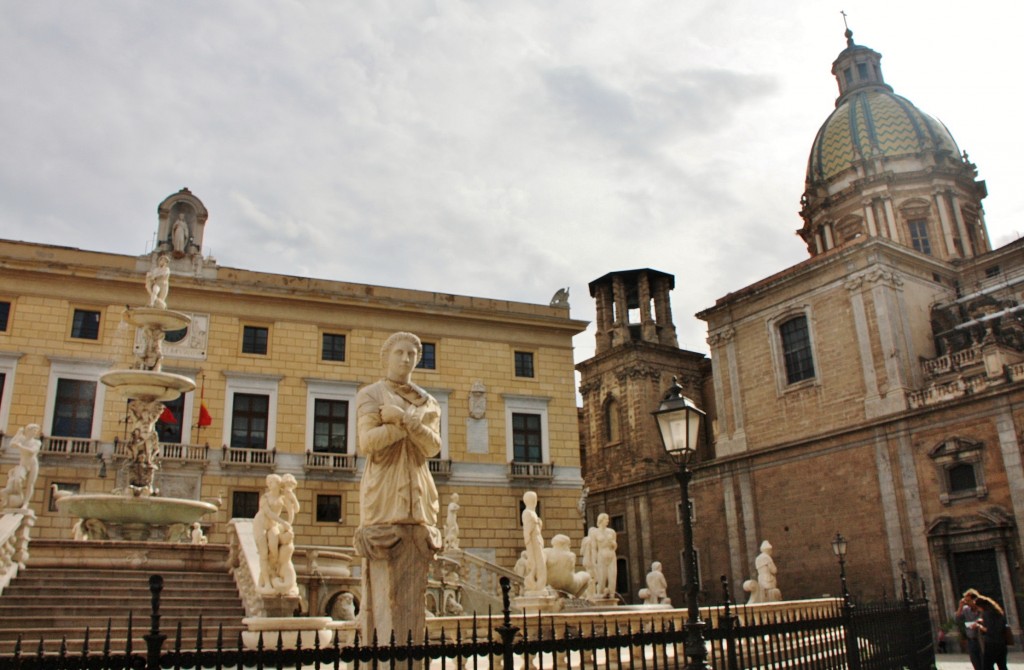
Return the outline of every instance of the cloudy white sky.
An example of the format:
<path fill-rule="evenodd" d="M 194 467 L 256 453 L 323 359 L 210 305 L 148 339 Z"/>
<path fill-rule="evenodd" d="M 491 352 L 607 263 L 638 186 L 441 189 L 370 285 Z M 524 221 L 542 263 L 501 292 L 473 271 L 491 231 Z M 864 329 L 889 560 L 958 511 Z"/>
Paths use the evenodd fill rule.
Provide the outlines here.
<path fill-rule="evenodd" d="M 677 275 L 673 306 L 681 346 L 706 352 L 704 324 L 690 316 L 723 295 L 807 257 L 796 231 L 808 149 L 838 94 L 829 67 L 844 45 L 841 9 L 846 9 L 857 42 L 881 51 L 887 83 L 947 126 L 990 185 L 986 213 L 993 242 L 1006 243 L 1024 229 L 1024 192 L 1017 177 L 1024 148 L 1019 128 L 1021 3 L 958 2 L 699 0 L 369 0 L 189 2 L 0 0 L 0 237 L 136 255 L 149 250 L 160 200 L 187 185 L 210 209 L 204 246 L 221 264 L 280 273 L 545 303 L 559 287 L 570 286 L 574 318 L 594 319 L 587 283 L 611 270 L 651 267 Z M 577 338 L 577 360 L 593 355 L 592 328 Z"/>

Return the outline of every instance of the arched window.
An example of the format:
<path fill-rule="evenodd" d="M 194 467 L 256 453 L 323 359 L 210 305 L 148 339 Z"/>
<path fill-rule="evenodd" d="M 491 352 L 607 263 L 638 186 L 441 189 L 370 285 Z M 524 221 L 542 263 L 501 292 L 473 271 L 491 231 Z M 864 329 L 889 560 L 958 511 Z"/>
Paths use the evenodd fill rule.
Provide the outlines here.
<path fill-rule="evenodd" d="M 606 444 L 613 444 L 621 441 L 620 421 L 620 410 L 619 403 L 614 397 L 610 396 L 606 401 L 604 405 L 603 418 L 605 440 Z"/>

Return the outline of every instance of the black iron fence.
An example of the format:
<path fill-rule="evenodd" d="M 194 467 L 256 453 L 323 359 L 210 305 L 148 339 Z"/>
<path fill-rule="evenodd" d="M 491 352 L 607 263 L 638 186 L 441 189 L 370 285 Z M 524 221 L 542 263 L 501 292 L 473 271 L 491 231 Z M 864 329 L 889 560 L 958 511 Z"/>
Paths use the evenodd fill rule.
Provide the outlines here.
<path fill-rule="evenodd" d="M 132 617 L 123 650 L 114 651 L 108 622 L 105 637 L 91 640 L 88 629 L 79 643 L 69 643 L 66 636 L 56 652 L 47 652 L 45 641 L 18 640 L 11 654 L 0 656 L 0 670 L 157 670 L 161 668 L 326 668 L 358 670 L 364 665 L 400 670 L 566 670 L 678 670 L 687 664 L 683 641 L 687 633 L 674 617 L 659 616 L 652 611 L 649 621 L 628 622 L 624 627 L 604 617 L 589 617 L 586 624 L 554 623 L 547 617 L 513 617 L 510 608 L 508 579 L 503 577 L 504 612 L 495 626 L 490 617 L 455 622 L 454 629 L 420 640 L 361 641 L 357 634 L 347 645 L 336 631 L 330 644 L 322 646 L 315 635 L 291 649 L 259 640 L 255 649 L 244 649 L 240 633 L 235 640 L 226 640 L 223 629 L 204 634 L 201 618 L 195 640 L 184 640 L 180 623 L 172 636 L 161 630 L 160 600 L 162 577 L 150 577 L 152 600 L 149 631 L 142 635 L 145 649 L 133 648 Z M 703 628 L 709 666 L 717 670 L 831 670 L 932 669 L 935 663 L 927 601 L 904 600 L 859 608 L 833 599 L 811 609 L 764 608 L 726 605 L 711 609 Z"/>

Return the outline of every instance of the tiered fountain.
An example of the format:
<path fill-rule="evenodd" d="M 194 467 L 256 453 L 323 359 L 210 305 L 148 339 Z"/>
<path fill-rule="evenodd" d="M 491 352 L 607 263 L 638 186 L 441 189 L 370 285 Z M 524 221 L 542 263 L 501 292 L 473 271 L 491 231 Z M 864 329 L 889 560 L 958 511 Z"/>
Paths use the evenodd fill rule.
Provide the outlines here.
<path fill-rule="evenodd" d="M 81 519 L 76 525 L 76 538 L 92 540 L 106 539 L 188 541 L 190 525 L 204 515 L 218 510 L 214 504 L 194 500 L 160 497 L 154 483 L 159 464 L 160 449 L 155 424 L 165 409 L 163 403 L 195 389 L 194 381 L 184 376 L 162 371 L 162 345 L 166 332 L 186 328 L 191 320 L 188 315 L 167 309 L 170 270 L 167 256 L 160 256 L 156 267 L 147 274 L 146 285 L 149 301 L 146 307 L 127 308 L 122 316 L 125 322 L 142 330 L 144 346 L 133 369 L 111 371 L 101 376 L 101 382 L 118 391 L 127 399 L 130 436 L 126 443 L 128 460 L 123 467 L 124 485 L 107 494 L 75 494 L 56 500 L 57 508 Z"/>

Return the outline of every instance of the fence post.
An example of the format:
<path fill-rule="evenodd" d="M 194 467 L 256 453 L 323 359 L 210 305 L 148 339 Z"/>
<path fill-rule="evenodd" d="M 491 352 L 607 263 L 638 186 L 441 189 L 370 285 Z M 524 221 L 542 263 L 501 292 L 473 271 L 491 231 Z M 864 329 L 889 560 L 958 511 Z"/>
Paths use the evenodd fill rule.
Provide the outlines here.
<path fill-rule="evenodd" d="M 725 638 L 727 646 L 727 661 L 729 670 L 739 670 L 739 665 L 736 647 L 735 630 L 735 625 L 737 621 L 737 617 L 732 613 L 731 606 L 731 600 L 727 576 L 723 575 L 720 578 L 723 590 L 725 607 L 724 614 L 719 620 L 719 624 L 725 631 Z"/>
<path fill-rule="evenodd" d="M 854 618 L 853 614 L 854 606 L 848 593 L 844 591 L 843 605 L 843 622 L 846 654 L 847 658 L 847 667 L 851 670 L 860 670 L 860 665 L 859 652 L 856 633 L 854 630 Z"/>
<path fill-rule="evenodd" d="M 147 645 L 147 670 L 160 670 L 160 660 L 162 645 L 167 636 L 160 632 L 160 598 L 163 587 L 163 578 L 159 575 L 151 575 L 149 579 L 149 586 L 151 594 L 151 628 L 149 634 L 142 636 Z"/>
<path fill-rule="evenodd" d="M 519 628 L 511 623 L 510 596 L 511 582 L 507 576 L 500 577 L 500 585 L 502 593 L 503 611 L 503 623 L 496 628 L 497 632 L 501 635 L 503 647 L 503 670 L 513 670 L 514 666 L 513 643 Z"/>

